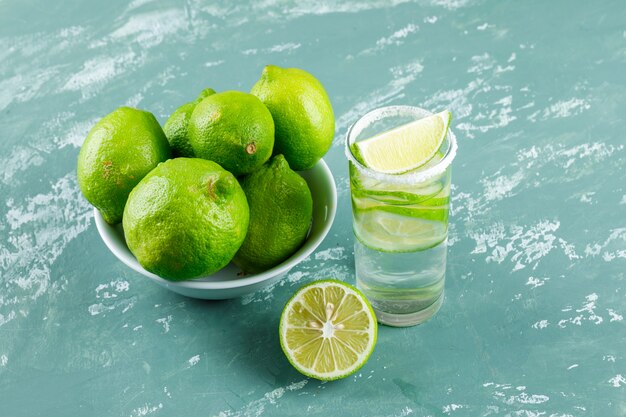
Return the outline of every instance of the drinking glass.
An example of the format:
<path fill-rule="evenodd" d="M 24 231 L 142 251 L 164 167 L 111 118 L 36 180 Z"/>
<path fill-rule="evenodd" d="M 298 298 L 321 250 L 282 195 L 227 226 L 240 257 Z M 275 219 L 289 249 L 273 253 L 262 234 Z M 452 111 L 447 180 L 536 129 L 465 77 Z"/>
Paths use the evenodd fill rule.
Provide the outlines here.
<path fill-rule="evenodd" d="M 451 164 L 457 152 L 456 138 L 450 130 L 434 157 L 423 166 L 402 174 L 389 174 L 377 172 L 365 166 L 355 157 L 352 144 L 433 114 L 429 111 L 411 106 L 388 106 L 371 111 L 356 122 L 348 131 L 345 150 L 349 163 L 350 184 L 355 241 L 354 248 L 357 287 L 363 292 L 370 301 L 380 323 L 401 327 L 419 324 L 429 319 L 439 310 L 444 299 L 444 289 L 446 262 L 451 170 Z"/>

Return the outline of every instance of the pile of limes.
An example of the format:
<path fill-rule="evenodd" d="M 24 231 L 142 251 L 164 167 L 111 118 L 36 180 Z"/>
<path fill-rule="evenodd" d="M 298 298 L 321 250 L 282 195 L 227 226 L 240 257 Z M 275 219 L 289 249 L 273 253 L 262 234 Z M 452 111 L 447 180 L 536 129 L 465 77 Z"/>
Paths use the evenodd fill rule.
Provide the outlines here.
<path fill-rule="evenodd" d="M 89 132 L 78 157 L 78 181 L 82 193 L 109 224 L 122 223 L 127 246 L 144 268 L 168 280 L 177 281 L 207 276 L 219 270 L 232 261 L 247 273 L 259 273 L 280 264 L 298 250 L 306 238 L 312 219 L 312 195 L 305 180 L 296 172 L 312 168 L 330 148 L 334 133 L 334 115 L 328 96 L 318 80 L 303 70 L 267 66 L 249 94 L 237 91 L 216 92 L 211 89 L 204 89 L 196 99 L 177 108 L 162 128 L 151 113 L 122 106 L 101 119 Z M 291 364 L 303 374 L 323 380 L 343 378 L 355 372 L 367 361 L 376 344 L 377 324 L 369 302 L 356 288 L 339 281 L 323 280 L 305 285 L 289 300 L 281 316 L 279 333 L 281 346 Z"/>
<path fill-rule="evenodd" d="M 306 238 L 312 218 L 312 197 L 306 182 L 296 171 L 311 169 L 330 148 L 334 133 L 334 115 L 329 99 L 322 85 L 314 76 L 300 69 L 267 66 L 250 92 L 203 90 L 196 99 L 179 107 L 162 127 L 151 113 L 122 106 L 101 119 L 90 131 L 79 153 L 77 172 L 80 189 L 88 201 L 98 209 L 105 221 L 111 224 L 122 223 L 127 246 L 144 268 L 168 280 L 177 281 L 207 276 L 219 270 L 232 261 L 248 274 L 262 272 L 280 263 L 297 251 Z"/>

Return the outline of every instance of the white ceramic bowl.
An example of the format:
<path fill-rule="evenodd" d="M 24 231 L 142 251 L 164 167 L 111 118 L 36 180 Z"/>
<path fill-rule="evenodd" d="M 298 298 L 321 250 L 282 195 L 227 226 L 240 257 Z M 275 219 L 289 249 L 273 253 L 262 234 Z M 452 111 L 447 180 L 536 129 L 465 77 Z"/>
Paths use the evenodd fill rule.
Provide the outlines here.
<path fill-rule="evenodd" d="M 126 244 L 121 224 L 113 226 L 106 223 L 98 211 L 94 208 L 94 215 L 98 232 L 105 244 L 114 255 L 126 265 L 160 285 L 172 291 L 189 297 L 203 299 L 225 299 L 238 297 L 248 293 L 254 292 L 284 277 L 290 269 L 309 256 L 319 245 L 327 234 L 331 227 L 335 216 L 337 203 L 337 194 L 333 176 L 330 170 L 324 161 L 320 160 L 311 170 L 298 172 L 307 182 L 311 191 L 313 200 L 313 220 L 307 239 L 300 249 L 284 262 L 269 270 L 255 275 L 238 276 L 241 270 L 231 263 L 223 269 L 209 276 L 191 280 L 175 282 L 166 280 L 144 269 L 129 250 Z"/>

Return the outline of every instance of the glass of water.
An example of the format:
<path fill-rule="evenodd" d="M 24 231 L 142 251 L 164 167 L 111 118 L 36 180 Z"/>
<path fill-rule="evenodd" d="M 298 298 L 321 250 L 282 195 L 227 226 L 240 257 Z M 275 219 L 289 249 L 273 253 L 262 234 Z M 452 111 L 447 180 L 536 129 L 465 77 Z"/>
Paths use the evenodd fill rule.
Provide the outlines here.
<path fill-rule="evenodd" d="M 364 166 L 354 155 L 351 147 L 354 143 L 431 115 L 430 111 L 410 106 L 390 106 L 373 110 L 357 121 L 348 131 L 345 150 L 349 163 L 352 208 L 353 212 L 353 229 L 355 236 L 355 263 L 357 287 L 368 297 L 380 323 L 399 327 L 416 325 L 426 321 L 438 311 L 443 302 L 446 261 L 451 167 L 457 148 L 456 138 L 450 130 L 434 157 L 423 166 L 403 174 L 388 174 L 377 172 Z"/>

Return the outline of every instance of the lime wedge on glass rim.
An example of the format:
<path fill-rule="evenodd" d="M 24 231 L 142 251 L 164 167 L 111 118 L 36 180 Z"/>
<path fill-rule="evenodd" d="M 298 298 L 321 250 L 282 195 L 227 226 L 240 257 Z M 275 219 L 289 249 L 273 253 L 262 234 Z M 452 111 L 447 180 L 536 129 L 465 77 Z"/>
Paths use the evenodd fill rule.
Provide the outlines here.
<path fill-rule="evenodd" d="M 290 363 L 301 373 L 307 376 L 321 380 L 334 380 L 346 377 L 355 372 L 366 363 L 375 346 L 377 335 L 377 321 L 371 306 L 363 294 L 351 285 L 335 280 L 323 280 L 311 283 L 300 288 L 286 304 L 281 317 L 279 329 L 281 347 Z"/>
<path fill-rule="evenodd" d="M 406 124 L 351 145 L 353 153 L 357 159 L 367 167 L 381 173 L 394 174 L 401 174 L 417 168 L 425 164 L 436 155 L 446 136 L 451 119 L 451 113 L 446 110 L 441 112 Z"/>

